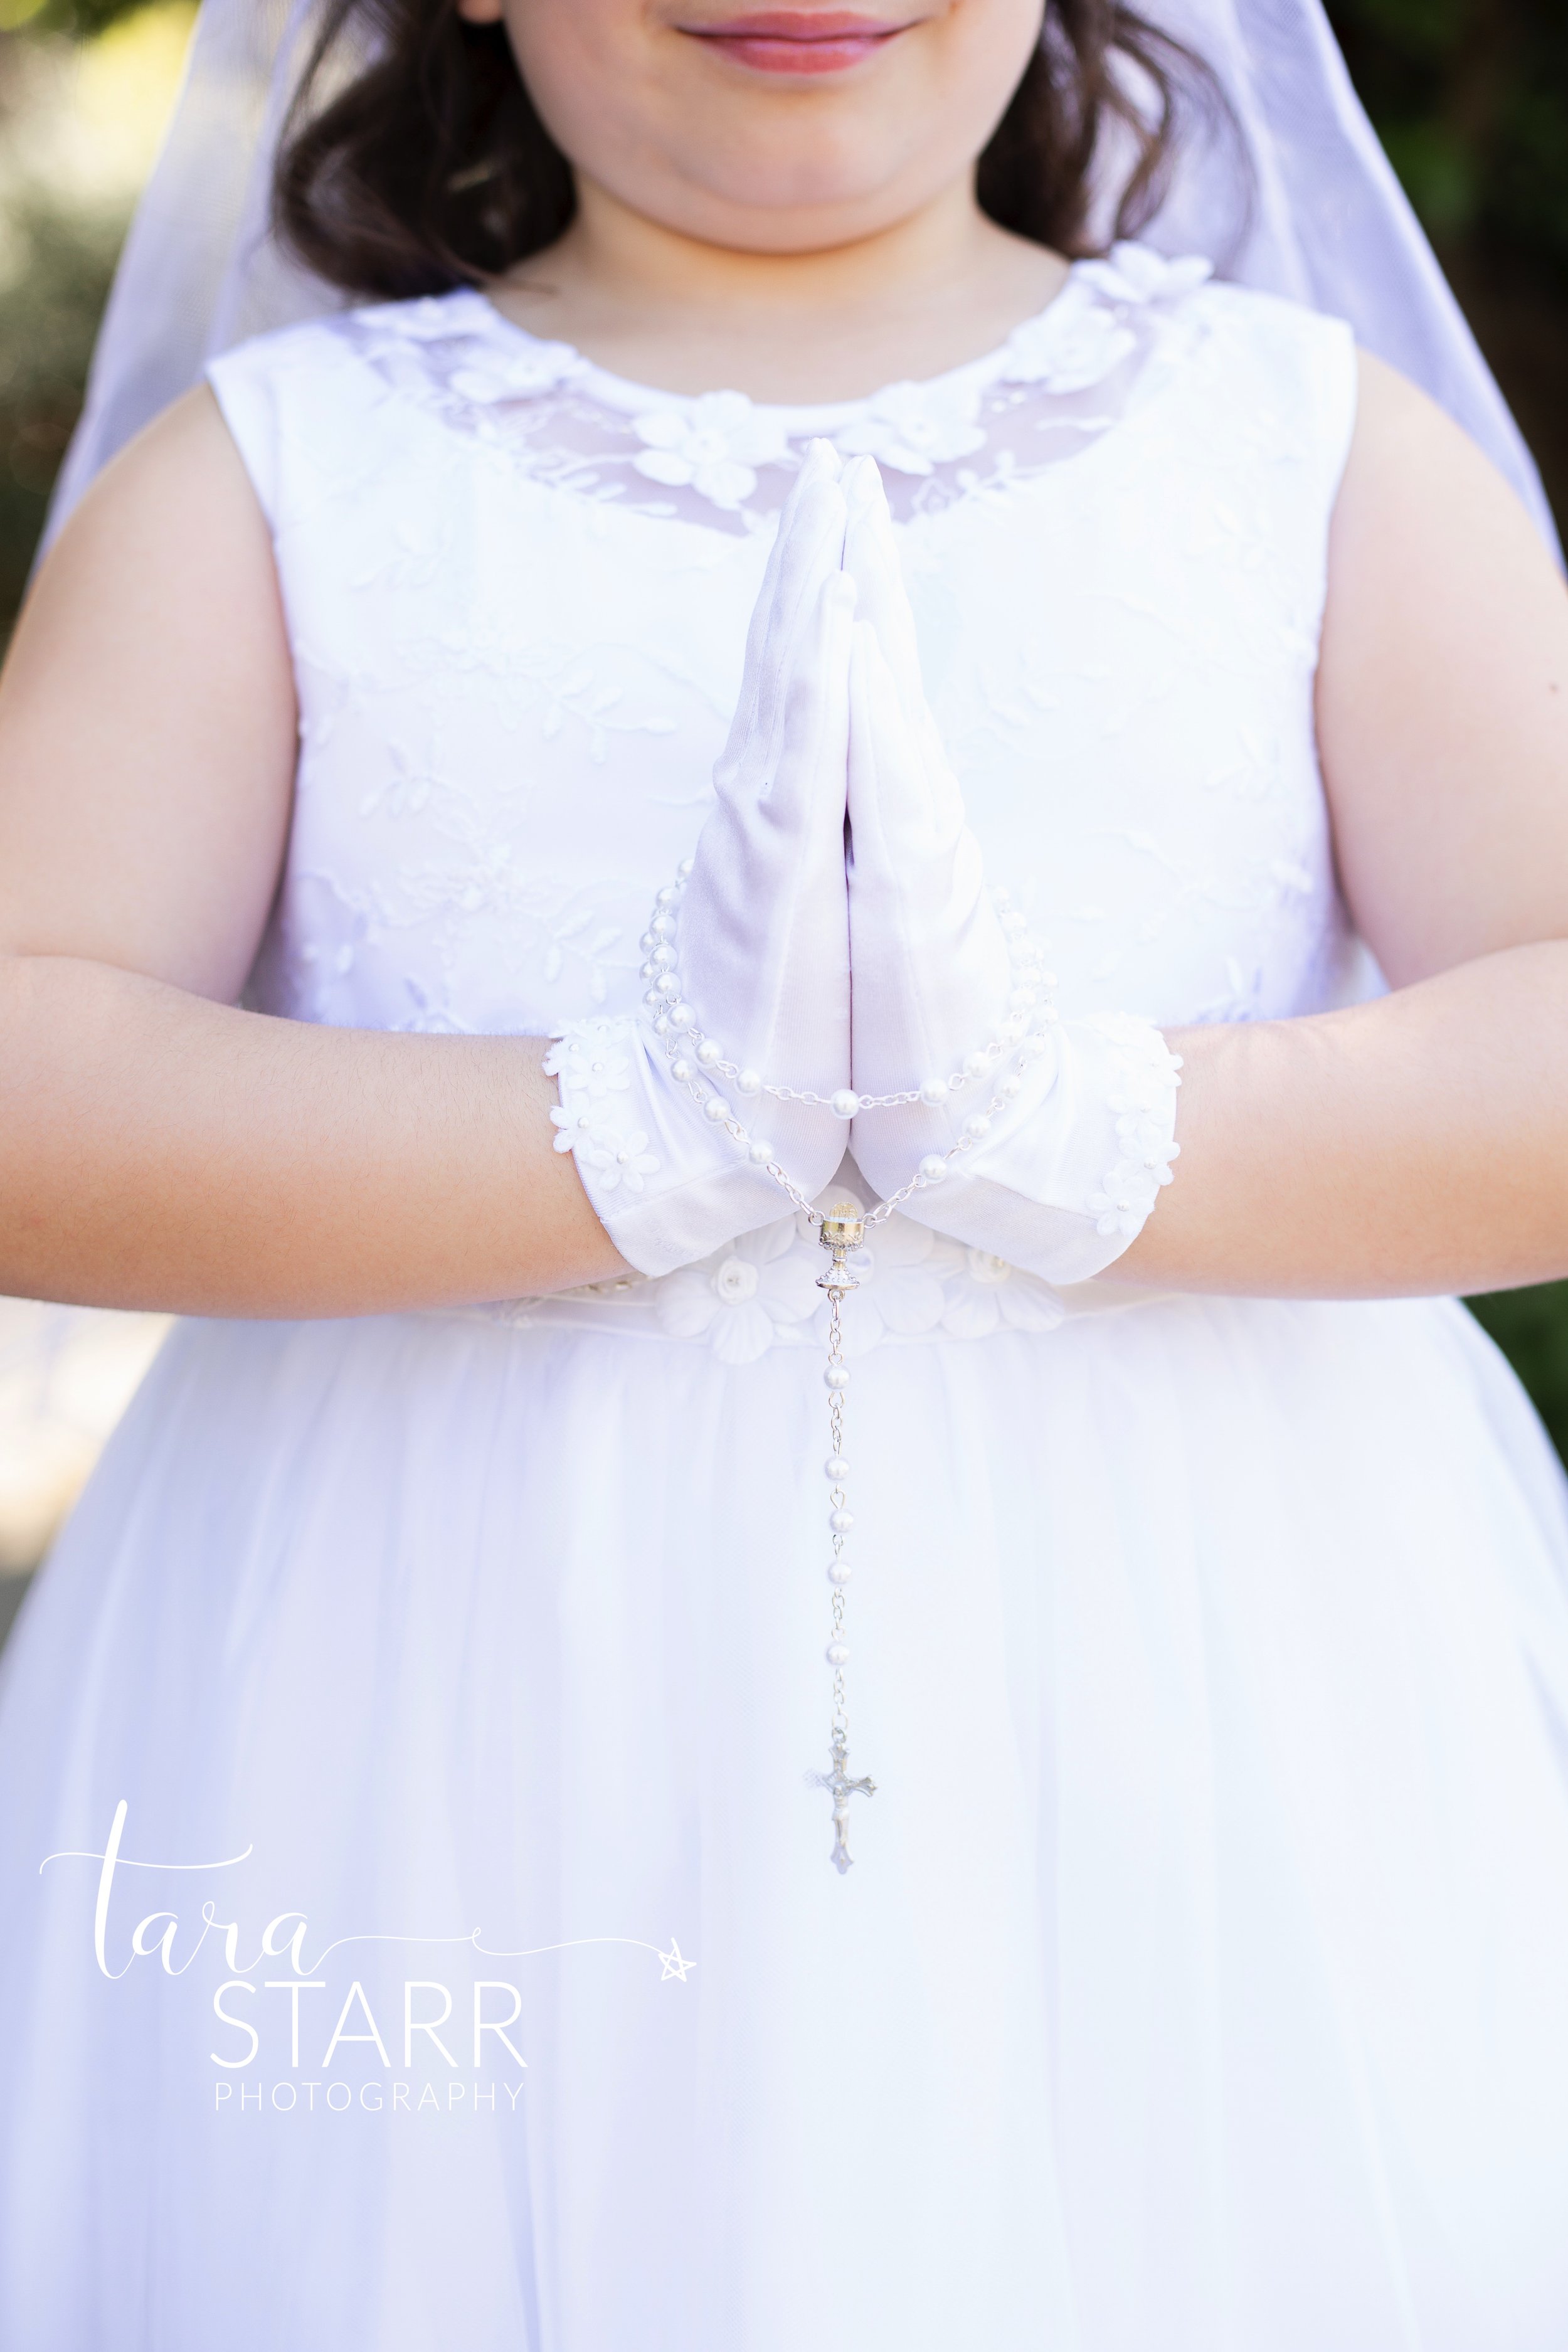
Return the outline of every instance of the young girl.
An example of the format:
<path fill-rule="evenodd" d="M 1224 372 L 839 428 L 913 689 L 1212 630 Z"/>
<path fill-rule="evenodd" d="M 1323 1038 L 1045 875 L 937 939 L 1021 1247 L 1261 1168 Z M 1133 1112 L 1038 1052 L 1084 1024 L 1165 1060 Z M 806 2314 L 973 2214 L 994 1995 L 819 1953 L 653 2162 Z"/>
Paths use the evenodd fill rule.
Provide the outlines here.
<path fill-rule="evenodd" d="M 1568 1271 L 1568 609 L 1522 499 L 1443 407 L 1352 341 L 1386 333 L 1530 495 L 1529 473 L 1355 110 L 1315 5 L 1140 18 L 1093 1 L 910 0 L 730 14 L 721 0 L 336 0 L 289 119 L 273 104 L 277 240 L 218 298 L 198 284 L 244 152 L 203 116 L 205 180 L 143 216 L 126 289 L 170 253 L 160 367 L 128 362 L 122 291 L 90 429 L 110 438 L 247 287 L 299 322 L 229 350 L 95 482 L 43 567 L 0 694 L 0 1287 L 183 1315 L 23 1615 L 0 1707 L 0 2335 L 10 2352 L 1549 2352 L 1568 2336 L 1568 1527 L 1561 1476 L 1512 1378 L 1449 1294 Z M 261 32 L 213 0 L 186 106 L 240 101 Z"/>

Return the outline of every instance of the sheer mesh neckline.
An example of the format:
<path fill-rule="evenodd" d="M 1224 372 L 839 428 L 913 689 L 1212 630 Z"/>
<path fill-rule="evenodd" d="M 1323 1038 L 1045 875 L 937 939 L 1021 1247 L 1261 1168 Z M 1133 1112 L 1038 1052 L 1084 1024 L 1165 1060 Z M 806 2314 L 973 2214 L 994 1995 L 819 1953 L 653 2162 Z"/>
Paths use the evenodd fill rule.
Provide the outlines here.
<path fill-rule="evenodd" d="M 931 378 L 892 383 L 857 398 L 824 404 L 768 404 L 731 389 L 684 394 L 641 385 L 601 367 L 567 342 L 541 340 L 474 289 L 352 312 L 336 322 L 390 383 L 437 408 L 447 421 L 490 443 L 505 443 L 515 466 L 551 485 L 652 514 L 742 531 L 771 523 L 810 438 L 827 437 L 843 455 L 870 454 L 883 468 L 895 512 L 905 520 L 1059 462 L 1102 436 L 1126 410 L 1184 302 L 1212 274 L 1205 259 L 1169 259 L 1139 244 L 1121 243 L 1105 258 L 1076 262 L 1050 301 L 989 353 Z"/>

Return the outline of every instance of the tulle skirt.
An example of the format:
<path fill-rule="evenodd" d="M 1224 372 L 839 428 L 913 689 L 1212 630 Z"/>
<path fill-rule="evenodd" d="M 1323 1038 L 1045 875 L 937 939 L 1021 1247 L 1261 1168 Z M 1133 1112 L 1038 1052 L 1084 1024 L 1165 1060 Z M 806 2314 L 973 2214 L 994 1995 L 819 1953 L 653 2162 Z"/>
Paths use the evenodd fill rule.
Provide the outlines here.
<path fill-rule="evenodd" d="M 850 1675 L 853 1870 L 833 1869 L 827 1748 L 825 1395 L 816 1350 L 776 1349 L 740 1367 L 679 1340 L 439 1318 L 175 1328 L 23 1612 L 0 1692 L 0 2339 L 11 2352 L 1557 2352 L 1568 2338 L 1568 1527 L 1562 1477 L 1512 1375 L 1458 1307 L 1190 1301 L 982 1339 L 879 1347 L 855 1370 Z"/>

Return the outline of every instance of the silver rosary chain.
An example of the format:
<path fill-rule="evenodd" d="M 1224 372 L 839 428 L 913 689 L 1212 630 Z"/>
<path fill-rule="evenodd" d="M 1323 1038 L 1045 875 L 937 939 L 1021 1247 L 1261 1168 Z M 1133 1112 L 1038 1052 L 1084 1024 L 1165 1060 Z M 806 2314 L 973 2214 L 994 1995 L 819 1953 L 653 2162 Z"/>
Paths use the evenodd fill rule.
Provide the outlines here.
<path fill-rule="evenodd" d="M 949 1165 L 977 1147 L 1022 1087 L 1016 1069 L 1047 1050 L 1049 1038 L 1030 1025 L 1029 1015 L 1048 1024 L 1057 1018 L 1051 993 L 1056 982 L 1005 889 L 991 892 L 1008 946 L 1013 983 L 1009 1016 L 997 1033 L 947 1077 L 878 1097 L 846 1088 L 831 1096 L 771 1084 L 761 1075 L 736 1064 L 700 1028 L 693 1010 L 681 997 L 675 947 L 676 911 L 693 865 L 689 858 L 681 863 L 676 883 L 661 888 L 643 940 L 645 999 L 673 1076 L 713 1125 L 721 1128 L 816 1230 L 832 1262 L 818 1282 L 829 1301 L 826 1364 L 830 1452 L 824 1467 L 829 1483 L 831 1628 L 825 1656 L 832 1673 L 829 1771 L 806 1776 L 832 1794 L 836 1842 L 830 1858 L 842 1875 L 853 1864 L 847 1843 L 848 1801 L 853 1793 L 875 1794 L 876 1783 L 847 1774 L 849 1723 L 844 1675 L 850 1653 L 845 1639 L 847 1590 L 852 1573 L 846 1543 L 854 1522 L 847 1503 L 848 1464 L 844 1455 L 845 1398 L 851 1376 L 843 1354 L 842 1300 L 859 1285 L 847 1261 L 862 1247 L 866 1233 L 882 1223 L 917 1192 L 945 1178 Z M 927 1155 L 904 1186 L 867 1211 L 847 1201 L 819 1212 L 763 1139 L 753 1137 L 712 1082 L 723 1078 L 748 1100 L 761 1097 L 828 1110 L 847 1121 L 866 1112 L 922 1104 L 939 1108 L 952 1095 L 983 1080 L 1000 1062 L 1003 1066 L 984 1111 L 972 1115 L 945 1153 Z"/>

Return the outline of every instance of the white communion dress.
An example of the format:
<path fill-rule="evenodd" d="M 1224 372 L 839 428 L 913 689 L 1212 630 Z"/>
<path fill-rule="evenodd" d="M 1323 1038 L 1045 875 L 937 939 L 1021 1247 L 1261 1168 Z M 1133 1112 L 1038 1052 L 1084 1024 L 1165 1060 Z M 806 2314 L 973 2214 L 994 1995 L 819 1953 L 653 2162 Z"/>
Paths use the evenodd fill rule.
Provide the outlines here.
<path fill-rule="evenodd" d="M 791 1213 L 682 1272 L 465 1313 L 175 1326 L 22 1614 L 0 1706 L 1 2343 L 15 2352 L 1561 2352 L 1568 2335 L 1568 1528 L 1563 1478 L 1515 1380 L 1459 1305 L 1068 1295 L 901 1219 L 873 1234 L 846 1316 L 856 1529 L 851 1621 L 852 1871 L 829 1866 L 827 1615 L 821 1252 Z M 889 484 L 932 701 L 988 863 L 1047 942 L 1067 1014 L 1122 1009 L 1171 1025 L 1311 1013 L 1357 984 L 1314 748 L 1312 698 L 1330 517 L 1354 419 L 1354 354 L 1343 327 L 1123 247 L 982 362 L 816 411 L 649 392 L 515 328 L 475 292 L 357 311 L 242 347 L 211 375 L 273 530 L 302 709 L 297 810 L 253 1002 L 303 1020 L 400 1031 L 537 1034 L 637 1005 L 647 912 L 702 825 L 775 517 L 810 436 L 878 457 Z"/>

